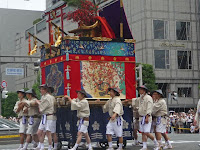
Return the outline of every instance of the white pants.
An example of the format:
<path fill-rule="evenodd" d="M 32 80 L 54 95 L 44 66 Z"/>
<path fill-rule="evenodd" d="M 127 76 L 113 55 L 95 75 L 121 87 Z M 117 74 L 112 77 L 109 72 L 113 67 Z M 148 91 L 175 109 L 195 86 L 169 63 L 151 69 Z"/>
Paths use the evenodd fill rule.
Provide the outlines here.
<path fill-rule="evenodd" d="M 165 133 L 166 131 L 166 124 L 159 123 L 161 124 L 157 125 L 156 126 L 156 132 Z"/>
<path fill-rule="evenodd" d="M 22 122 L 22 117 L 20 120 L 20 126 L 19 133 L 27 134 L 26 133 L 26 132 L 28 124 L 28 119 L 26 119 L 26 123 L 24 125 Z"/>
<path fill-rule="evenodd" d="M 88 133 L 88 126 L 87 126 L 83 124 L 82 125 L 81 124 L 79 128 L 78 126 L 78 132 L 84 133 Z"/>
<path fill-rule="evenodd" d="M 115 133 L 116 137 L 122 137 L 123 131 L 123 121 L 121 121 L 121 125 L 117 124 L 117 121 L 109 121 L 106 127 L 106 134 L 109 135 L 114 135 Z"/>
<path fill-rule="evenodd" d="M 56 120 L 47 120 L 45 124 L 43 126 L 42 121 L 42 119 L 39 126 L 39 129 L 43 131 L 43 132 L 50 131 L 51 133 L 55 133 L 56 131 Z"/>
<path fill-rule="evenodd" d="M 34 123 L 32 125 L 28 124 L 28 128 L 26 134 L 28 134 L 35 135 L 37 132 L 38 128 L 40 124 L 40 120 L 42 119 L 38 118 L 34 118 Z"/>
<path fill-rule="evenodd" d="M 141 120 L 139 123 L 140 128 L 140 132 L 146 133 L 150 133 L 151 128 L 151 124 L 153 123 L 149 122 L 147 125 L 146 122 L 143 126 L 141 123 Z"/>

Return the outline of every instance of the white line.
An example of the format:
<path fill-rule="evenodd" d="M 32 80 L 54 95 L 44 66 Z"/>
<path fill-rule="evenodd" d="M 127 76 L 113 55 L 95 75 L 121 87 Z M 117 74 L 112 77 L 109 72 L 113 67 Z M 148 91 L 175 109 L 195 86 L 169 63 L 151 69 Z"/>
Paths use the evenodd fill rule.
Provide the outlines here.
<path fill-rule="evenodd" d="M 171 141 L 171 143 L 200 143 L 200 141 Z"/>

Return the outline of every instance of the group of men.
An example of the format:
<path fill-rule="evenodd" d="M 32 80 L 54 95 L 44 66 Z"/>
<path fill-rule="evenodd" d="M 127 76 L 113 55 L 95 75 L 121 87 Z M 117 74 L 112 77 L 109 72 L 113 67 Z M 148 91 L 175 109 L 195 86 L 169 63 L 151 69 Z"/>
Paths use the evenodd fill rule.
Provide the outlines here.
<path fill-rule="evenodd" d="M 154 143 L 154 150 L 165 149 L 171 149 L 172 146 L 166 133 L 167 115 L 167 106 L 165 101 L 161 90 L 152 91 L 151 96 L 147 93 L 149 92 L 146 86 L 139 86 L 138 89 L 140 97 L 127 100 L 123 101 L 123 103 L 120 99 L 120 94 L 119 89 L 115 88 L 109 88 L 108 90 L 111 97 L 102 108 L 104 113 L 108 112 L 110 117 L 108 123 L 106 127 L 106 134 L 108 142 L 108 150 L 113 150 L 112 139 L 112 135 L 116 135 L 119 139 L 119 146 L 117 150 L 123 150 L 123 117 L 124 113 L 123 108 L 123 104 L 131 103 L 133 109 L 134 133 L 135 145 L 140 145 L 137 134 L 138 130 L 142 133 L 142 144 L 143 146 L 141 150 L 147 150 L 147 138 L 150 138 Z M 54 89 L 44 84 L 40 86 L 40 91 L 42 96 L 40 101 L 38 100 L 34 90 L 32 89 L 27 91 L 21 90 L 17 91 L 19 100 L 16 103 L 14 110 L 17 113 L 20 120 L 20 146 L 18 150 L 27 150 L 28 144 L 32 142 L 36 150 L 44 150 L 44 140 L 45 134 L 48 138 L 49 145 L 48 150 L 57 149 L 56 123 L 56 119 L 57 119 L 55 114 L 56 110 L 55 104 L 55 99 L 52 95 Z M 71 99 L 68 95 L 64 96 L 71 104 L 71 110 L 77 110 L 78 124 L 77 122 L 78 129 L 77 140 L 74 146 L 71 150 L 76 150 L 81 142 L 82 136 L 85 136 L 88 146 L 88 150 L 93 150 L 88 132 L 90 109 L 89 104 L 87 100 L 87 93 L 83 90 L 77 90 L 77 99 Z M 163 135 L 166 142 L 163 147 L 161 139 Z M 151 131 L 155 132 L 155 137 L 150 133 Z M 52 141 L 54 141 L 54 149 L 52 146 Z M 23 143 L 26 135 L 26 140 L 25 144 Z M 97 104 L 98 102 L 101 100 L 97 100 Z"/>
<path fill-rule="evenodd" d="M 56 133 L 56 121 L 57 119 L 55 114 L 56 110 L 54 103 L 55 103 L 55 99 L 53 95 L 51 94 L 55 91 L 52 87 L 48 87 L 46 84 L 42 84 L 41 86 L 40 84 L 40 91 L 42 96 L 40 101 L 38 99 L 34 90 L 32 89 L 25 91 L 22 89 L 17 91 L 18 97 L 19 100 L 16 103 L 14 107 L 14 111 L 18 116 L 20 124 L 19 135 L 20 133 L 20 145 L 18 149 L 19 150 L 25 150 L 27 149 L 29 144 L 33 142 L 33 148 L 36 150 L 44 150 L 44 142 L 45 134 L 48 138 L 49 145 L 48 150 L 56 150 L 58 141 Z M 52 147 L 52 139 L 54 142 L 54 147 Z M 25 144 L 24 142 L 25 139 Z"/>
<path fill-rule="evenodd" d="M 131 99 L 132 100 L 125 100 L 124 103 L 127 103 L 131 101 L 131 102 L 133 109 L 133 114 L 134 118 L 133 119 L 134 125 L 134 129 L 133 133 L 135 141 L 134 145 L 140 145 L 140 143 L 138 140 L 137 131 L 139 130 L 142 134 L 142 144 L 143 146 L 141 150 L 147 150 L 147 138 L 151 139 L 153 141 L 154 145 L 154 150 L 167 149 L 172 149 L 172 146 L 170 141 L 166 133 L 167 117 L 167 107 L 166 102 L 163 98 L 163 94 L 161 90 L 157 90 L 153 91 L 149 96 L 149 91 L 147 87 L 143 85 L 138 87 L 138 92 L 139 90 L 140 97 Z M 165 145 L 162 145 L 162 141 L 161 140 L 162 136 L 164 137 L 165 141 Z M 155 132 L 155 138 L 151 133 L 151 132 Z"/>
<path fill-rule="evenodd" d="M 105 105 L 102 108 L 104 113 L 108 112 L 110 117 L 106 129 L 106 133 L 109 146 L 108 150 L 115 150 L 113 149 L 112 140 L 112 135 L 115 134 L 119 139 L 119 146 L 117 150 L 122 150 L 123 144 L 123 135 L 122 137 L 123 131 L 123 120 L 122 115 L 124 114 L 123 107 L 122 103 L 119 97 L 120 95 L 119 90 L 115 88 L 109 88 L 108 90 L 110 93 L 111 99 L 107 101 Z M 77 140 L 74 146 L 71 150 L 76 150 L 78 147 L 81 141 L 83 135 L 84 135 L 88 145 L 88 150 L 93 150 L 92 146 L 91 145 L 91 141 L 88 132 L 90 110 L 88 102 L 86 99 L 87 98 L 87 94 L 84 90 L 75 91 L 77 92 L 77 97 L 76 99 L 72 99 L 68 96 L 66 94 L 65 98 L 67 98 L 71 104 L 71 109 L 73 110 L 77 110 L 78 124 L 77 122 L 78 128 L 78 134 Z M 101 100 L 97 100 L 98 103 Z"/>
<path fill-rule="evenodd" d="M 107 150 L 113 150 L 112 139 L 112 134 L 119 138 L 119 146 L 117 150 L 123 150 L 123 115 L 125 115 L 123 109 L 123 104 L 130 103 L 133 108 L 134 119 L 133 117 L 134 123 L 134 133 L 135 145 L 139 145 L 138 137 L 137 135 L 138 129 L 142 134 L 142 146 L 141 150 L 147 150 L 147 138 L 150 138 L 154 143 L 154 150 L 167 149 L 172 149 L 171 143 L 166 133 L 167 117 L 167 107 L 166 102 L 163 98 L 163 94 L 161 90 L 157 90 L 152 92 L 150 97 L 149 92 L 146 86 L 139 86 L 138 89 L 140 97 L 128 100 L 128 99 L 122 102 L 120 99 L 120 94 L 119 89 L 115 88 L 109 88 L 108 90 L 111 97 L 102 108 L 104 113 L 108 112 L 110 117 L 108 123 L 106 127 L 106 134 L 108 142 L 108 146 L 109 146 Z M 77 92 L 77 99 L 71 99 L 68 95 L 64 96 L 70 101 L 72 110 L 77 110 L 78 124 L 77 122 L 78 128 L 78 137 L 75 145 L 71 150 L 76 150 L 80 143 L 83 135 L 84 135 L 88 144 L 88 150 L 92 150 L 91 141 L 88 132 L 89 121 L 90 111 L 89 105 L 87 99 L 86 101 L 87 93 L 83 90 Z M 165 145 L 163 145 L 161 139 L 163 135 L 165 141 Z M 150 133 L 155 132 L 155 137 Z M 101 100 L 97 100 L 98 103 Z"/>

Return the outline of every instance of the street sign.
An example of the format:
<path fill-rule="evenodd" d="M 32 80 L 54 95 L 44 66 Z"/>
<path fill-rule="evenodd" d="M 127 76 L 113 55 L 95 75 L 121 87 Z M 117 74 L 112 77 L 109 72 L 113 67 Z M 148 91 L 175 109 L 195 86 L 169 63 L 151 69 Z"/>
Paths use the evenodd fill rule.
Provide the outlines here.
<path fill-rule="evenodd" d="M 6 68 L 6 75 L 24 75 L 24 68 Z"/>
<path fill-rule="evenodd" d="M 7 83 L 4 79 L 1 83 L 1 87 L 4 88 L 6 88 L 7 87 Z"/>

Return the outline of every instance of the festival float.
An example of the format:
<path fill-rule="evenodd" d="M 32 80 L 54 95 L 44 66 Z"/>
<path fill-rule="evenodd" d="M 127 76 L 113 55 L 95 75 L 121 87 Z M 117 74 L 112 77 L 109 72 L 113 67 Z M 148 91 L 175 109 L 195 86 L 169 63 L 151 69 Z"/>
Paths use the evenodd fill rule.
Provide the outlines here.
<path fill-rule="evenodd" d="M 101 147 L 109 146 L 106 139 L 106 127 L 108 114 L 103 114 L 101 105 L 102 106 L 110 96 L 107 90 L 111 87 L 119 88 L 121 93 L 120 97 L 122 100 L 136 97 L 135 61 L 135 43 L 128 25 L 122 2 L 121 0 L 117 0 L 99 10 L 97 15 L 86 15 L 88 12 L 77 10 L 68 14 L 68 19 L 79 22 L 79 28 L 67 32 L 75 35 L 70 37 L 66 32 L 63 23 L 63 15 L 66 15 L 61 11 L 67 5 L 65 4 L 45 13 L 48 17 L 49 33 L 49 43 L 45 43 L 33 35 L 29 34 L 29 55 L 34 54 L 37 48 L 37 40 L 44 44 L 40 47 L 41 57 L 41 70 L 42 84 L 47 84 L 55 89 L 54 93 L 57 99 L 57 132 L 59 141 L 61 145 L 63 141 L 68 141 L 68 147 L 71 147 L 75 143 L 77 130 L 76 122 L 77 122 L 76 112 L 71 110 L 67 101 L 61 97 L 68 95 L 72 98 L 76 98 L 77 96 L 76 90 L 83 89 L 86 91 L 91 110 L 89 132 L 92 142 L 99 142 Z M 124 123 L 123 127 L 124 147 L 126 146 L 126 140 L 132 140 L 132 109 L 128 107 L 124 106 Z M 61 27 L 58 26 L 52 21 L 58 17 L 61 17 Z M 35 45 L 32 51 L 30 47 L 30 37 L 33 36 Z M 84 6 L 85 3 L 81 6 L 91 11 L 88 5 Z M 96 103 L 95 99 L 101 99 L 101 102 Z"/>

